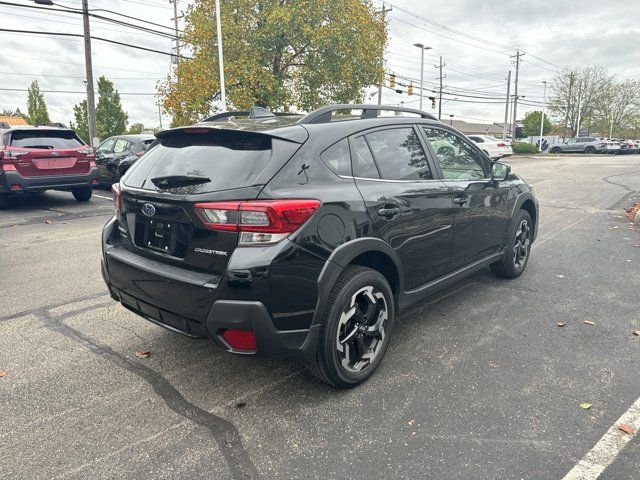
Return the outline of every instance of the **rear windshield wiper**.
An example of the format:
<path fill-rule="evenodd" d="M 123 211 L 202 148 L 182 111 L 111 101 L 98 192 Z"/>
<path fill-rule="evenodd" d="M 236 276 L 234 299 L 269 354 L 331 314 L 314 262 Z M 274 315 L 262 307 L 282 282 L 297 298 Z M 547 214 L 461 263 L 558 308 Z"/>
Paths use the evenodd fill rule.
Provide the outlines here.
<path fill-rule="evenodd" d="M 189 175 L 169 175 L 167 176 L 163 176 L 152 178 L 151 180 L 154 185 L 161 189 L 167 189 L 182 186 L 196 185 L 210 182 L 212 180 L 208 177 Z"/>

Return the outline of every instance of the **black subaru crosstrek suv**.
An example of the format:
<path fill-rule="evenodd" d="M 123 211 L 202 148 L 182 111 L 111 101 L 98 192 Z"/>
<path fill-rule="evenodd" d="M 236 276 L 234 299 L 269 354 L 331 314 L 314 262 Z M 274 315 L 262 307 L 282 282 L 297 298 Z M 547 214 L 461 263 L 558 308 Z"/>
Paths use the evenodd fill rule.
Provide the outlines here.
<path fill-rule="evenodd" d="M 460 132 L 422 111 L 363 105 L 333 105 L 302 116 L 278 116 L 260 108 L 216 115 L 197 125 L 159 132 L 153 146 L 113 187 L 116 214 L 103 228 L 102 272 L 112 297 L 130 310 L 159 325 L 193 337 L 209 337 L 231 353 L 293 357 L 305 362 L 316 376 L 333 386 L 350 387 L 368 378 L 380 364 L 391 337 L 396 316 L 412 304 L 487 265 L 500 277 L 515 278 L 524 272 L 537 231 L 538 205 L 533 188 L 500 162 L 493 162 Z M 382 111 L 394 111 L 394 116 L 380 116 Z"/>

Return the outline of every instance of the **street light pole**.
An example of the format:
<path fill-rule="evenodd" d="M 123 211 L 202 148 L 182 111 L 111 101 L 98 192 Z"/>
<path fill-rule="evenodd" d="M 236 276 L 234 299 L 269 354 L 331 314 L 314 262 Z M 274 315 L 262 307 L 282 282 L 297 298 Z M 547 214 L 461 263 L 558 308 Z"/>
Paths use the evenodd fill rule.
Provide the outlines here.
<path fill-rule="evenodd" d="M 220 81 L 221 96 L 222 112 L 227 110 L 225 83 L 224 74 L 223 53 L 222 40 L 221 23 L 220 0 L 215 0 L 216 17 L 217 27 L 218 58 L 219 63 Z"/>
<path fill-rule="evenodd" d="M 424 51 L 427 50 L 432 49 L 432 47 L 426 47 L 421 43 L 417 43 L 413 45 L 421 49 L 421 63 L 420 86 L 420 90 L 419 109 L 422 110 L 423 106 L 423 89 L 424 67 Z"/>
<path fill-rule="evenodd" d="M 543 151 L 542 142 L 543 133 L 544 121 L 546 102 L 546 96 L 547 82 L 543 80 L 544 88 L 543 100 L 542 109 L 541 119 L 540 136 L 540 145 L 539 149 L 541 153 Z"/>

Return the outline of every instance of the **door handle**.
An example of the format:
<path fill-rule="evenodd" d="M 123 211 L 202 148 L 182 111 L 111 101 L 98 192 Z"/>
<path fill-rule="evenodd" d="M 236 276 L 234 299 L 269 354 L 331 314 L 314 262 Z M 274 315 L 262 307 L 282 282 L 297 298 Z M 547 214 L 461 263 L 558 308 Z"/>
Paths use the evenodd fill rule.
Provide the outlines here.
<path fill-rule="evenodd" d="M 460 196 L 462 197 L 457 197 L 453 199 L 453 203 L 456 205 L 463 205 L 469 202 L 469 197 L 467 196 Z"/>
<path fill-rule="evenodd" d="M 385 207 L 378 210 L 379 215 L 384 217 L 391 218 L 401 213 L 401 209 L 399 207 L 393 206 L 385 206 Z"/>

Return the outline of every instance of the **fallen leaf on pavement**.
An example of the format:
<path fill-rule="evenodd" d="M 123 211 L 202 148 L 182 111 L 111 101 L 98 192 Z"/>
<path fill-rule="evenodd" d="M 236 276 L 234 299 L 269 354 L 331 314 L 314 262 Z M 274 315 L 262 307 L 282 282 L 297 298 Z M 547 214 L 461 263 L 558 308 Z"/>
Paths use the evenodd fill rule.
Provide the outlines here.
<path fill-rule="evenodd" d="M 587 410 L 591 408 L 593 406 L 589 403 L 581 403 L 580 406 L 583 409 Z"/>
<path fill-rule="evenodd" d="M 566 322 L 556 322 L 556 325 L 559 327 L 564 327 L 566 324 Z"/>
<path fill-rule="evenodd" d="M 617 425 L 617 428 L 622 431 L 630 435 L 634 435 L 635 434 L 635 430 L 633 428 L 626 424 L 619 424 L 621 425 Z"/>
<path fill-rule="evenodd" d="M 594 324 L 594 322 L 590 320 L 585 320 L 583 323 L 587 325 L 589 325 L 593 326 Z"/>
<path fill-rule="evenodd" d="M 51 220 L 45 220 L 44 223 L 47 224 L 51 224 Z"/>
<path fill-rule="evenodd" d="M 640 330 L 633 330 L 632 333 L 633 335 L 640 336 Z"/>
<path fill-rule="evenodd" d="M 413 419 L 409 421 L 408 424 L 409 425 L 411 426 L 414 425 L 415 421 L 414 419 Z"/>
<path fill-rule="evenodd" d="M 5 375 L 6 377 L 7 372 L 3 370 L 0 370 L 0 378 L 4 377 Z"/>
<path fill-rule="evenodd" d="M 141 350 L 143 351 L 139 351 L 135 352 L 135 355 L 139 358 L 146 358 L 150 356 L 151 354 L 151 352 L 146 350 Z"/>

